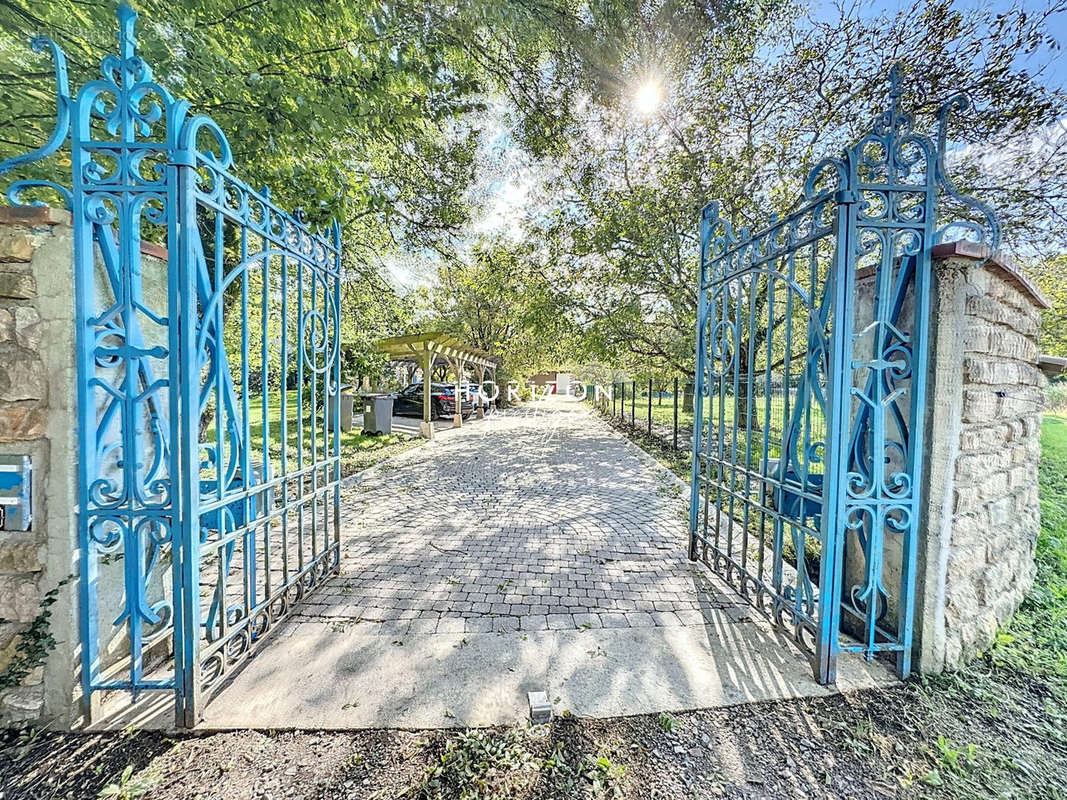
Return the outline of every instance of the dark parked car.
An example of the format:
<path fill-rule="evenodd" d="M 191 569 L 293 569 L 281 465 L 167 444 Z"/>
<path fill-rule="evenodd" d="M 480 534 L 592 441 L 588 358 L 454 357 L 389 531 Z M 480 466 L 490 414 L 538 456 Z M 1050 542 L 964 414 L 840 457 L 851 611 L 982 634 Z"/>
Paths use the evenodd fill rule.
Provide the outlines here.
<path fill-rule="evenodd" d="M 411 384 L 397 394 L 394 400 L 393 411 L 395 415 L 421 417 L 423 413 L 423 386 L 421 382 Z M 431 383 L 431 420 L 454 416 L 455 411 L 455 384 Z M 469 418 L 475 409 L 474 399 L 463 392 L 462 411 L 464 418 Z"/>

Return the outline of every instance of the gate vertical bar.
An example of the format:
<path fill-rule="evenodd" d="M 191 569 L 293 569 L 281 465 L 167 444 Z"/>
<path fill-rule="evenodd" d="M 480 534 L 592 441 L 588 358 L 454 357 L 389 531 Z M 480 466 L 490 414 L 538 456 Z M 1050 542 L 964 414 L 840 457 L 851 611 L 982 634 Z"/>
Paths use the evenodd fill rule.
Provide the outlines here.
<path fill-rule="evenodd" d="M 175 599 L 181 610 L 175 637 L 176 705 L 177 724 L 182 727 L 195 727 L 200 717 L 199 647 L 200 639 L 199 566 L 200 558 L 199 523 L 200 475 L 199 452 L 199 402 L 200 372 L 196 341 L 199 317 L 197 284 L 197 244 L 196 201 L 194 191 L 196 161 L 192 146 L 187 142 L 180 142 L 172 157 L 172 168 L 176 174 L 177 193 L 171 198 L 177 203 L 176 221 L 178 240 L 176 263 L 171 264 L 169 279 L 172 294 L 177 296 L 178 348 L 172 352 L 170 368 L 179 386 L 177 421 L 180 485 L 179 502 L 180 582 L 175 588 Z"/>
<path fill-rule="evenodd" d="M 82 703 L 86 719 L 91 719 L 93 686 L 99 667 L 98 622 L 96 613 L 99 573 L 98 561 L 93 557 L 89 525 L 88 503 L 84 493 L 97 474 L 96 443 L 91 433 L 96 425 L 96 409 L 88 388 L 94 373 L 93 357 L 94 337 L 89 335 L 88 314 L 95 304 L 94 247 L 91 226 L 80 222 L 85 219 L 85 196 L 80 192 L 75 192 L 71 204 L 73 227 L 74 255 L 77 398 L 78 478 L 79 497 L 78 520 L 80 563 L 79 599 L 80 603 L 79 623 L 82 642 Z M 75 175 L 85 168 L 83 150 L 72 146 L 72 170 Z"/>
<path fill-rule="evenodd" d="M 830 354 L 827 386 L 826 455 L 827 473 L 824 479 L 820 525 L 823 539 L 820 566 L 818 625 L 815 660 L 816 679 L 823 684 L 834 683 L 839 649 L 841 567 L 844 556 L 844 521 L 848 459 L 848 432 L 850 428 L 852 373 L 852 298 L 855 292 L 852 250 L 855 234 L 852 209 L 856 201 L 855 192 L 845 186 L 836 196 L 834 227 L 835 249 L 831 271 Z M 846 166 L 849 184 L 853 182 L 853 165 L 850 161 Z"/>
<path fill-rule="evenodd" d="M 932 266 L 929 248 L 924 248 L 915 258 L 914 289 L 915 304 L 912 346 L 912 360 L 911 401 L 909 419 L 911 438 L 906 468 L 913 481 L 913 520 L 923 500 L 925 453 L 925 414 L 927 399 L 927 379 L 931 346 L 930 337 L 932 283 L 931 278 Z M 897 654 L 896 670 L 899 677 L 907 678 L 911 671 L 915 600 L 915 591 L 918 530 L 914 522 L 902 533 L 904 537 L 899 591 L 902 598 L 898 622 L 898 633 L 901 649 Z M 936 233 L 935 218 L 932 208 L 936 194 L 936 175 L 927 175 L 928 209 L 923 241 L 933 242 Z"/>
<path fill-rule="evenodd" d="M 333 307 L 336 346 L 333 352 L 334 360 L 333 369 L 335 400 L 332 427 L 334 437 L 333 446 L 334 463 L 333 468 L 333 503 L 334 545 L 337 549 L 338 569 L 340 564 L 340 525 L 341 468 L 340 457 L 341 431 L 340 423 L 341 389 L 341 277 L 342 268 L 341 227 L 336 218 L 331 225 L 331 239 L 336 249 L 334 260 L 335 273 L 333 283 L 334 290 Z M 460 400 L 457 395 L 456 401 L 459 408 Z"/>
<path fill-rule="evenodd" d="M 689 558 L 695 561 L 698 557 L 698 541 L 697 530 L 699 521 L 700 499 L 701 458 L 703 433 L 704 387 L 706 369 L 707 345 L 706 339 L 707 291 L 706 287 L 711 234 L 710 218 L 717 212 L 713 203 L 702 209 L 701 220 L 700 248 L 698 281 L 698 299 L 696 309 L 696 320 L 697 324 L 694 362 L 695 368 L 693 387 L 694 394 L 693 413 L 690 507 L 689 512 Z M 677 445 L 678 393 L 678 381 L 675 377 L 675 441 Z"/>

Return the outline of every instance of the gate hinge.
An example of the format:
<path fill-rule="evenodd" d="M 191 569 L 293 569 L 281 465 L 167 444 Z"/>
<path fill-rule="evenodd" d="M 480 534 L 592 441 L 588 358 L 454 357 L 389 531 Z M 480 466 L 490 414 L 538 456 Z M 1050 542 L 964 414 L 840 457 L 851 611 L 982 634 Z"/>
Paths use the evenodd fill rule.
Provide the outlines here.
<path fill-rule="evenodd" d="M 183 150 L 176 150 L 171 152 L 171 156 L 169 160 L 169 166 L 181 166 L 196 167 L 196 158 L 194 154 Z"/>
<path fill-rule="evenodd" d="M 843 189 L 837 191 L 834 196 L 835 202 L 839 204 L 854 204 L 860 201 L 860 197 L 859 192 L 853 189 Z"/>

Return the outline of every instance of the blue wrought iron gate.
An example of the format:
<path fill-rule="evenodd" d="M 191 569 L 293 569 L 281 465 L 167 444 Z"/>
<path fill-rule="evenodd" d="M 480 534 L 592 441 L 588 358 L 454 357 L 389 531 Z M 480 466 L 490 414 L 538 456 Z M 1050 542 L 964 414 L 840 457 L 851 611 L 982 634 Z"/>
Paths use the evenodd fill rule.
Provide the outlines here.
<path fill-rule="evenodd" d="M 0 173 L 46 158 L 70 139 L 71 185 L 49 180 L 20 180 L 9 186 L 8 201 L 19 205 L 37 190 L 58 194 L 73 212 L 78 382 L 80 601 L 85 703 L 101 690 L 173 690 L 179 724 L 194 725 L 208 696 L 294 606 L 339 566 L 339 404 L 328 401 L 340 384 L 340 227 L 318 231 L 236 177 L 228 138 L 211 118 L 196 115 L 154 80 L 150 67 L 136 54 L 135 13 L 125 3 L 119 7 L 118 53 L 102 60 L 100 77 L 70 96 L 63 52 L 47 38 L 33 41 L 35 51 L 50 50 L 56 70 L 57 128 L 44 147 L 0 165 Z"/>
<path fill-rule="evenodd" d="M 893 69 L 888 107 L 865 136 L 839 156 L 821 161 L 808 176 L 802 198 L 790 212 L 755 233 L 733 230 L 713 202 L 703 210 L 698 307 L 695 414 L 690 513 L 690 557 L 708 564 L 809 652 L 818 681 L 834 682 L 839 651 L 856 650 L 871 660 L 878 653 L 893 654 L 901 677 L 910 673 L 928 353 L 932 246 L 950 234 L 996 246 L 1000 233 L 988 207 L 957 192 L 944 167 L 949 112 L 967 108 L 960 96 L 941 108 L 937 141 L 912 130 L 912 119 L 900 111 L 900 73 Z M 938 202 L 949 202 L 964 213 L 948 223 L 938 221 Z M 899 574 L 898 583 L 887 585 L 886 574 Z"/>

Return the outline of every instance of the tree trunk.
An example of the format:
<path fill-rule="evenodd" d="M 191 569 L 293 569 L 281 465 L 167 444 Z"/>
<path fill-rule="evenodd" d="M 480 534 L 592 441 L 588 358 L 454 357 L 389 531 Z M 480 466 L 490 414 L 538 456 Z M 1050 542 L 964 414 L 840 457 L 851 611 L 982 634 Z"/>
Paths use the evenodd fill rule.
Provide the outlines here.
<path fill-rule="evenodd" d="M 694 413 L 694 394 L 695 386 L 693 382 L 687 379 L 682 394 L 682 411 L 685 413 Z"/>

